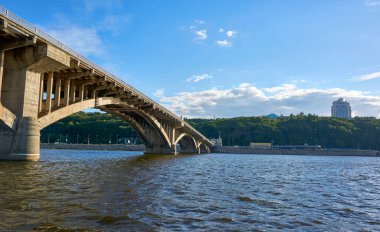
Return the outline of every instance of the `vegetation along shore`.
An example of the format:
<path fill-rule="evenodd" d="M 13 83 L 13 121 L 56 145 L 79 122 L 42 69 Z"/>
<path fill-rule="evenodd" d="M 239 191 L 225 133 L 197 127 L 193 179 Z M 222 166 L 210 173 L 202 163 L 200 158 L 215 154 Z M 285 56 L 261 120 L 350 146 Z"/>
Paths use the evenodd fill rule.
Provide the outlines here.
<path fill-rule="evenodd" d="M 341 119 L 329 117 L 323 117 L 312 115 L 291 115 L 284 117 L 243 117 L 208 119 L 186 119 L 194 128 L 209 138 L 216 138 L 220 136 L 223 140 L 223 145 L 228 146 L 247 146 L 252 142 L 263 142 L 272 143 L 272 145 L 298 145 L 306 143 L 310 145 L 320 145 L 324 148 L 379 150 L 380 138 L 380 120 L 373 117 L 358 117 L 351 119 Z M 90 113 L 80 112 L 55 123 L 42 130 L 41 135 L 41 143 L 62 143 L 81 144 L 85 143 L 96 144 L 111 144 L 122 143 L 141 144 L 142 142 L 137 133 L 124 120 L 107 113 Z"/>

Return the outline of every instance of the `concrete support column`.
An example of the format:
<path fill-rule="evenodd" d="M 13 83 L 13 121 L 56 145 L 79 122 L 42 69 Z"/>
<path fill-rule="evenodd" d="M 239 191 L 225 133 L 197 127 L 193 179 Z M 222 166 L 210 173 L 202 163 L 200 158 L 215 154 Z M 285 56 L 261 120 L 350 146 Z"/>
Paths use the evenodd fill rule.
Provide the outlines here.
<path fill-rule="evenodd" d="M 26 160 L 35 161 L 39 160 L 40 156 L 40 130 L 39 126 L 38 119 L 30 117 L 25 117 L 20 119 L 19 119 L 16 132 L 13 136 L 13 141 L 11 149 L 11 153 L 5 157 L 1 157 L 1 159 L 14 160 Z"/>
<path fill-rule="evenodd" d="M 44 74 L 41 74 L 40 77 L 40 82 L 39 97 L 38 109 L 38 113 L 42 112 L 43 108 L 43 102 L 44 86 Z"/>
<path fill-rule="evenodd" d="M 61 79 L 60 77 L 56 77 L 56 81 L 55 85 L 56 83 L 55 92 L 55 106 L 58 107 L 60 106 L 61 90 Z"/>
<path fill-rule="evenodd" d="M 4 76 L 2 90 L 3 88 L 3 97 L 2 101 L 3 105 L 17 116 L 12 128 L 0 128 L 0 160 L 38 160 L 40 156 L 40 131 L 38 119 L 39 110 L 42 109 L 43 85 L 44 75 L 33 70 L 29 70 L 24 62 L 34 59 L 33 53 L 34 49 L 25 49 L 24 53 L 18 52 L 8 51 L 5 55 Z M 21 58 L 17 57 L 20 53 L 24 56 Z M 51 77 L 48 84 L 52 85 Z M 50 89 L 50 100 L 51 98 L 51 87 Z"/>
<path fill-rule="evenodd" d="M 91 93 L 91 97 L 89 98 L 95 99 L 96 97 L 96 90 L 92 90 Z"/>
<path fill-rule="evenodd" d="M 70 89 L 70 79 L 66 79 L 65 82 L 64 97 L 64 102 L 65 106 L 69 105 L 69 101 L 70 99 L 69 95 Z"/>
<path fill-rule="evenodd" d="M 70 102 L 75 102 L 76 94 L 76 86 L 75 81 L 71 81 L 70 92 Z"/>
<path fill-rule="evenodd" d="M 171 138 L 171 143 L 175 145 L 175 143 L 176 137 L 175 139 L 176 135 L 175 137 L 176 131 L 176 130 L 174 127 L 171 131 L 171 137 L 168 138 Z"/>
<path fill-rule="evenodd" d="M 53 81 L 53 72 L 48 72 L 47 77 L 47 87 L 46 104 L 46 108 L 45 110 L 50 113 L 51 112 L 52 104 L 52 97 Z"/>
<path fill-rule="evenodd" d="M 79 93 L 79 101 L 83 101 L 84 97 L 84 86 L 85 86 L 83 83 L 81 86 L 80 84 Z"/>
<path fill-rule="evenodd" d="M 89 90 L 88 92 L 88 86 L 84 86 L 84 98 L 87 99 L 88 99 L 88 94 Z"/>
<path fill-rule="evenodd" d="M 1 100 L 2 88 L 3 76 L 4 60 L 4 51 L 1 51 L 0 56 L 0 106 L 1 104 Z"/>

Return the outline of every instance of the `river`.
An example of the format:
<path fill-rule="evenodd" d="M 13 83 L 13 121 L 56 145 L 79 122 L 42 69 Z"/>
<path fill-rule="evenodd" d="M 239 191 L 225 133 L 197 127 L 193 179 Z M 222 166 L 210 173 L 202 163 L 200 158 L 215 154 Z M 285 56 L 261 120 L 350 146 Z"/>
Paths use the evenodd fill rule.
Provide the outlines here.
<path fill-rule="evenodd" d="M 380 231 L 380 158 L 372 157 L 342 157 L 222 154 L 162 156 L 146 156 L 136 152 L 121 152 L 58 150 L 41 150 L 41 162 L 0 162 L 0 231 L 283 231 L 287 230 L 306 231 Z"/>

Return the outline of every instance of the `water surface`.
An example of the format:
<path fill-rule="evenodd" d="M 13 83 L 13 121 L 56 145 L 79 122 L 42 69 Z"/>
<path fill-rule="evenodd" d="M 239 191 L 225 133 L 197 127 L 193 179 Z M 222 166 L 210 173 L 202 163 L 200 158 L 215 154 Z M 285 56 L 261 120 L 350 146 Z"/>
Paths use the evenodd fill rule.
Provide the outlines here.
<path fill-rule="evenodd" d="M 41 162 L 0 162 L 0 231 L 208 231 L 282 231 L 287 230 L 306 231 L 380 231 L 380 158 L 372 157 L 337 157 L 223 154 L 166 156 L 147 156 L 132 152 L 79 151 L 67 150 L 41 150 Z"/>

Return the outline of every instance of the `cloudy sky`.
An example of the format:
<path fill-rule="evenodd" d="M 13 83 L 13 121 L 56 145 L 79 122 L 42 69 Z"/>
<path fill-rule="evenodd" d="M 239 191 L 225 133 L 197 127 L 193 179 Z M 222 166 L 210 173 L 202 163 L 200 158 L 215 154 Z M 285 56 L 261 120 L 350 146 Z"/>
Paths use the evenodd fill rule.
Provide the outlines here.
<path fill-rule="evenodd" d="M 223 117 L 262 115 L 272 113 L 288 115 L 301 112 L 329 116 L 332 101 L 340 97 L 346 98 L 351 104 L 354 116 L 380 116 L 380 0 L 272 0 L 258 1 L 236 0 L 70 0 L 61 1 L 55 0 L 23 1 L 15 0 L 0 0 L 1 5 L 46 31 L 50 34 L 99 64 L 179 115 L 190 117 Z"/>

